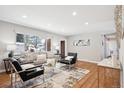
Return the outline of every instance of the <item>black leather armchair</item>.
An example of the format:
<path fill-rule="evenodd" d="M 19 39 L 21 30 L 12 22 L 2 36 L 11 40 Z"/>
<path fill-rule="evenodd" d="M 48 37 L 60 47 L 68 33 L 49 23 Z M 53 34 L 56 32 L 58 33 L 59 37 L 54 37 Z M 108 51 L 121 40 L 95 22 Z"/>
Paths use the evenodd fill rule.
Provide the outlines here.
<path fill-rule="evenodd" d="M 73 53 L 69 52 L 68 55 L 68 56 L 72 56 L 74 58 L 69 58 L 71 59 L 67 60 L 66 57 L 61 59 L 60 62 L 61 63 L 69 65 L 75 64 L 77 60 L 77 53 Z M 70 68 L 70 67 L 69 66 L 69 68 Z"/>
<path fill-rule="evenodd" d="M 22 69 L 21 65 L 17 60 L 13 60 L 13 58 L 10 62 L 11 66 L 12 66 L 11 73 L 11 84 L 13 87 L 13 80 L 12 75 L 14 70 L 15 74 L 16 75 L 17 73 L 20 78 L 22 83 L 26 82 L 27 81 L 37 77 L 44 74 L 44 67 L 41 66 L 43 65 L 36 66 L 26 69 Z M 16 82 L 16 76 L 15 77 L 15 84 Z M 44 76 L 43 79 L 44 81 Z"/>

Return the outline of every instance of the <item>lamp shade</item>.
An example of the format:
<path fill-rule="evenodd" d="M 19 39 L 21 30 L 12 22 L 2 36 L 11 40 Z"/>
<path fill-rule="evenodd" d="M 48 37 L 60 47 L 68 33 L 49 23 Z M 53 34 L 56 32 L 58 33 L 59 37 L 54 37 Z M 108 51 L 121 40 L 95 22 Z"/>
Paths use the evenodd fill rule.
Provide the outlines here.
<path fill-rule="evenodd" d="M 55 49 L 58 50 L 61 48 L 59 46 L 55 46 Z"/>

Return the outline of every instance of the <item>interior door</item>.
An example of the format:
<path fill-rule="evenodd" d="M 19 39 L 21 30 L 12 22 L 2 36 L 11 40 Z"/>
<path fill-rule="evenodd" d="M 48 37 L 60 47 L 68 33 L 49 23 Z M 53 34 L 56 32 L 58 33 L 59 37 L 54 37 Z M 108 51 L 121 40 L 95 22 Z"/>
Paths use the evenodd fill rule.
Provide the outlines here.
<path fill-rule="evenodd" d="M 60 45 L 61 49 L 60 47 L 61 51 L 61 57 L 64 58 L 65 56 L 65 41 L 60 41 Z"/>
<path fill-rule="evenodd" d="M 47 51 L 51 51 L 51 39 L 47 39 Z"/>

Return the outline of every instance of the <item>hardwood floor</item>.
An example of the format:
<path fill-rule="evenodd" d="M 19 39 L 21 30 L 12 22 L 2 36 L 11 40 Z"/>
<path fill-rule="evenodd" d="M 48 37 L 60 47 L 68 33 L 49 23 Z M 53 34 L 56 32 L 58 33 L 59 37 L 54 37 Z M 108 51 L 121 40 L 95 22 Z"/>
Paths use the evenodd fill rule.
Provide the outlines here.
<path fill-rule="evenodd" d="M 77 82 L 74 86 L 74 87 L 79 88 L 98 88 L 98 75 L 97 77 L 98 73 L 97 68 L 97 64 L 93 63 L 86 62 L 78 61 L 76 65 L 76 66 L 81 68 L 88 69 L 90 72 L 83 78 Z"/>
<path fill-rule="evenodd" d="M 10 83 L 10 79 L 9 74 L 4 73 L 0 73 L 0 88 L 2 88 L 9 87 Z"/>
<path fill-rule="evenodd" d="M 76 88 L 98 88 L 98 68 L 97 64 L 93 63 L 79 61 L 74 65 L 77 67 L 78 67 L 90 70 L 90 72 L 84 77 L 77 82 L 74 86 Z M 9 87 L 10 83 L 10 79 L 8 74 L 4 73 L 1 73 L 0 76 L 0 87 Z"/>

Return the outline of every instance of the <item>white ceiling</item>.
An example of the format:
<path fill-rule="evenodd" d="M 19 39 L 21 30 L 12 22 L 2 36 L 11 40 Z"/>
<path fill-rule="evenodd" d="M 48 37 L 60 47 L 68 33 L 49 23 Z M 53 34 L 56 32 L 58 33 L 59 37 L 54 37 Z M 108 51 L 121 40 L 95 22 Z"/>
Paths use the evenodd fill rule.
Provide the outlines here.
<path fill-rule="evenodd" d="M 44 30 L 50 32 L 67 36 L 72 35 L 89 32 L 98 31 L 114 31 L 114 9 L 115 6 L 109 5 L 70 5 L 66 6 L 64 5 L 57 5 L 59 6 L 54 5 L 50 6 L 51 5 L 35 5 L 17 6 L 0 5 L 0 20 L 2 20 L 18 24 Z M 73 16 L 72 13 L 75 12 L 78 14 L 75 16 Z M 23 18 L 22 16 L 27 16 L 27 18 Z M 86 22 L 90 23 L 87 25 L 85 25 Z"/>

